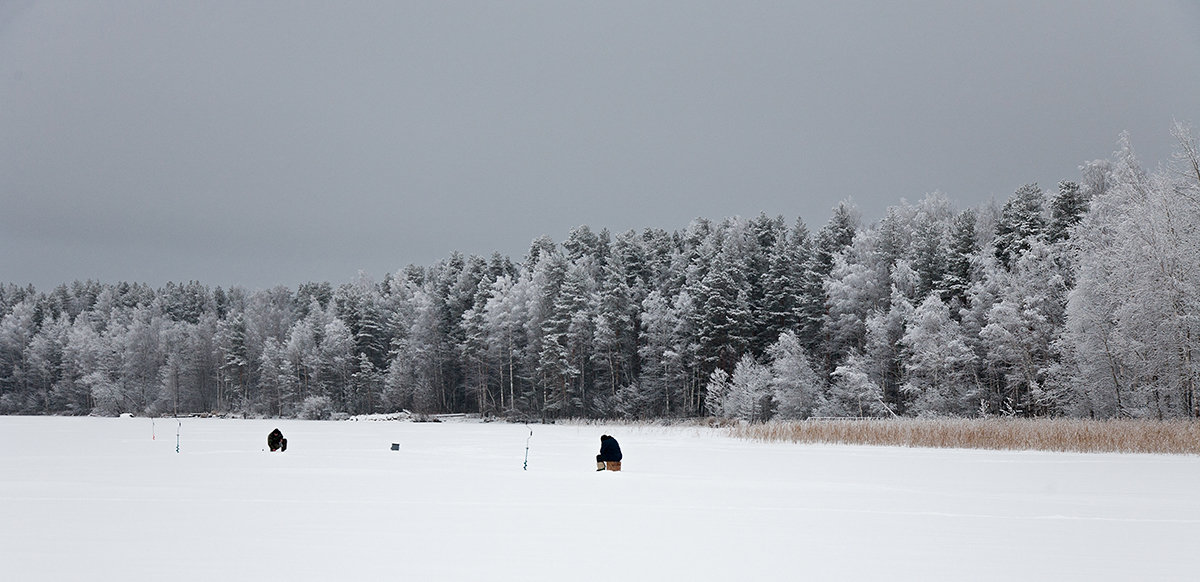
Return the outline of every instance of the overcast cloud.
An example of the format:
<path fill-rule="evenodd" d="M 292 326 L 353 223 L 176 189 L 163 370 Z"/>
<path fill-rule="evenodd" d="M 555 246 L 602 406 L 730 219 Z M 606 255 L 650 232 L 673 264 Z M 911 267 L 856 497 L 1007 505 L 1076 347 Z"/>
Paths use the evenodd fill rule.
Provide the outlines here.
<path fill-rule="evenodd" d="M 161 283 L 188 280 L 256 288 L 310 281 L 346 282 L 363 269 L 377 279 L 410 263 L 432 264 L 456 250 L 474 254 L 506 253 L 519 260 L 537 235 L 560 240 L 577 224 L 609 229 L 682 228 L 695 216 L 781 214 L 819 229 L 837 201 L 850 197 L 867 218 L 878 218 L 887 206 L 940 190 L 961 208 L 1002 200 L 1027 181 L 1053 189 L 1059 179 L 1076 179 L 1081 162 L 1110 156 L 1120 132 L 1127 129 L 1143 162 L 1154 165 L 1170 155 L 1172 119 L 1200 123 L 1200 8 L 1187 1 L 689 2 L 378 2 L 0 2 L 0 281 L 48 287 L 78 279 Z"/>

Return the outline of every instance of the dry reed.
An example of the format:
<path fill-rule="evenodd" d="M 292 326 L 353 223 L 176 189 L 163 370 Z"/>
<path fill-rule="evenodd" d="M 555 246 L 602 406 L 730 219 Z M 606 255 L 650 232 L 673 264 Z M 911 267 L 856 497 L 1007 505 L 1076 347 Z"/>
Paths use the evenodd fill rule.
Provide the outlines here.
<path fill-rule="evenodd" d="M 973 419 L 828 419 L 758 424 L 742 424 L 730 429 L 734 437 L 767 441 L 937 448 L 957 448 L 1098 453 L 1103 452 L 1171 454 L 1200 454 L 1200 422 L 1184 420 L 1161 421 L 1143 420 L 1016 419 L 1008 418 Z"/>

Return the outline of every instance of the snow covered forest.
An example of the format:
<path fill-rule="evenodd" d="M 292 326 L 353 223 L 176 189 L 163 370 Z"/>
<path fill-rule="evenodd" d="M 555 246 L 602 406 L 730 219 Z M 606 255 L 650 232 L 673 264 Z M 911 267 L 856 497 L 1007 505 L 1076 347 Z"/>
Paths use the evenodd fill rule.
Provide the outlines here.
<path fill-rule="evenodd" d="M 0 412 L 11 414 L 178 414 L 208 412 L 313 418 L 407 410 L 423 413 L 468 412 L 511 417 L 641 419 L 710 416 L 755 420 L 840 416 L 1042 416 L 1162 418 L 1200 416 L 1196 385 L 1200 353 L 1200 153 L 1188 127 L 1175 125 L 1176 157 L 1158 168 L 1144 169 L 1124 137 L 1112 159 L 1084 163 L 1079 175 L 1048 190 L 1029 183 L 998 204 L 959 211 L 940 193 L 892 206 L 879 221 L 865 225 L 853 205 L 843 202 L 819 228 L 777 217 L 698 219 L 675 233 L 655 228 L 614 234 L 580 225 L 559 244 L 546 237 L 535 239 L 523 260 L 455 254 L 432 266 L 411 266 L 375 281 L 365 275 L 345 284 L 315 283 L 256 291 L 188 283 L 154 289 L 144 284 L 77 281 L 46 292 L 9 283 L 0 288 Z"/>

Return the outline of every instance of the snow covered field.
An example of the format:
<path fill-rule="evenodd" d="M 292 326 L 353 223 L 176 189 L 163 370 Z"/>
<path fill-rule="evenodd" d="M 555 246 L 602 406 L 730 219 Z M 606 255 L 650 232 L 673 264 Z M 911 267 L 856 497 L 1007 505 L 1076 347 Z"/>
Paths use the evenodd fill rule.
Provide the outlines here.
<path fill-rule="evenodd" d="M 157 419 L 60 418 L 0 417 L 0 573 L 12 580 L 461 580 L 1197 580 L 1200 569 L 1194 558 L 1200 535 L 1200 458 L 1187 456 L 1100 455 L 767 444 L 729 439 L 713 429 L 534 424 L 526 470 L 522 470 L 530 427 L 500 423 L 319 422 L 284 420 Z M 594 471 L 601 433 L 616 435 L 626 456 L 621 473 Z M 287 454 L 264 453 L 266 433 L 278 425 L 290 441 Z"/>

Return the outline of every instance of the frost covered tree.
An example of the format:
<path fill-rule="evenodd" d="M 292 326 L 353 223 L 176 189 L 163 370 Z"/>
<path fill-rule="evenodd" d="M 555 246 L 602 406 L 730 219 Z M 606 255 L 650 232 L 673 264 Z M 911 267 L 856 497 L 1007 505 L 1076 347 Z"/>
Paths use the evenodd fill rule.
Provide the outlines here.
<path fill-rule="evenodd" d="M 823 327 L 823 344 L 826 367 L 839 362 L 851 351 L 862 351 L 866 345 L 867 319 L 874 313 L 886 308 L 890 289 L 890 265 L 885 258 L 885 254 L 878 252 L 876 231 L 866 230 L 855 236 L 853 244 L 835 257 L 833 266 L 824 283 L 826 299 L 826 310 Z"/>
<path fill-rule="evenodd" d="M 1141 169 L 1125 141 L 1113 160 L 1087 162 L 1051 196 L 1030 183 L 1004 202 L 956 213 L 940 193 L 889 208 L 881 220 L 866 225 L 848 203 L 840 204 L 822 229 L 811 236 L 800 218 L 789 231 L 781 217 L 697 219 L 681 230 L 648 229 L 617 234 L 577 227 L 560 247 L 547 237 L 535 239 L 521 264 L 495 253 L 488 259 L 456 253 L 431 266 L 410 265 L 376 283 L 364 274 L 340 287 L 318 282 L 261 291 L 172 283 L 156 290 L 142 283 L 74 282 L 43 292 L 0 283 L 0 411 L 11 413 L 232 412 L 273 415 L 356 413 L 407 409 L 418 412 L 475 412 L 511 415 L 649 418 L 719 414 L 748 419 L 826 415 L 963 414 L 1006 408 L 1013 413 L 1167 417 L 1197 414 L 1197 295 L 1200 156 L 1187 128 L 1178 126 L 1178 156 L 1153 174 Z"/>
<path fill-rule="evenodd" d="M 493 352 L 489 348 L 486 315 L 486 306 L 490 297 L 491 285 L 486 279 L 481 281 L 477 291 L 478 297 L 473 301 L 473 305 L 462 314 L 462 340 L 457 346 L 468 394 L 474 402 L 476 410 L 482 414 L 488 414 L 496 411 L 498 406 L 493 389 L 493 372 L 496 366 L 492 360 Z"/>
<path fill-rule="evenodd" d="M 577 416 L 585 413 L 589 397 L 587 383 L 590 378 L 590 356 L 593 338 L 592 313 L 596 283 L 591 273 L 590 260 L 578 260 L 565 265 L 561 283 L 555 293 L 542 324 L 542 348 L 539 358 L 539 371 L 545 385 L 545 410 L 556 416 Z"/>
<path fill-rule="evenodd" d="M 785 330 L 766 352 L 770 358 L 771 388 L 777 415 L 784 419 L 803 419 L 811 415 L 822 386 L 820 379 L 814 370 L 809 356 L 795 332 Z"/>
<path fill-rule="evenodd" d="M 814 357 L 818 357 L 825 307 L 825 296 L 823 282 L 814 243 L 808 229 L 803 220 L 798 219 L 789 236 L 790 246 L 794 254 L 795 304 L 797 323 L 796 332 L 802 344 Z"/>
<path fill-rule="evenodd" d="M 224 400 L 230 408 L 250 409 L 252 397 L 250 386 L 251 362 L 247 337 L 247 326 L 242 314 L 237 314 L 230 319 L 222 320 L 218 323 L 217 345 L 221 353 L 220 382 L 225 391 Z"/>
<path fill-rule="evenodd" d="M 871 379 L 866 363 L 861 353 L 853 352 L 834 370 L 831 381 L 825 392 L 820 395 L 813 415 L 824 417 L 873 417 L 895 415 L 884 403 L 882 387 Z"/>
<path fill-rule="evenodd" d="M 717 368 L 711 373 L 705 389 L 704 406 L 704 411 L 706 415 L 727 418 L 726 405 L 732 392 L 731 375 L 723 369 Z"/>
<path fill-rule="evenodd" d="M 742 353 L 749 348 L 751 335 L 748 324 L 751 319 L 748 290 L 744 274 L 735 262 L 722 252 L 718 252 L 708 272 L 694 289 L 692 294 L 696 303 L 694 326 L 698 334 L 699 354 L 706 369 L 720 368 L 730 372 Z"/>
<path fill-rule="evenodd" d="M 607 259 L 602 269 L 593 298 L 594 327 L 593 346 L 590 356 L 593 373 L 593 407 L 596 415 L 609 416 L 613 414 L 619 388 L 633 382 L 636 374 L 637 356 L 637 310 L 633 302 L 640 293 L 629 285 L 630 280 L 636 281 L 636 277 L 628 273 L 622 255 L 612 254 Z"/>
<path fill-rule="evenodd" d="M 1050 202 L 1050 220 L 1046 233 L 1047 242 L 1054 243 L 1066 240 L 1069 236 L 1074 226 L 1080 222 L 1087 211 L 1089 203 L 1087 193 L 1078 182 L 1064 180 L 1059 182 L 1059 190 Z"/>
<path fill-rule="evenodd" d="M 770 418 L 774 409 L 771 371 L 768 367 L 761 364 L 750 354 L 745 354 L 738 362 L 731 377 L 729 389 L 723 401 L 724 417 L 750 421 L 764 421 Z"/>
<path fill-rule="evenodd" d="M 936 295 L 929 295 L 912 313 L 907 327 L 899 343 L 904 355 L 904 384 L 902 390 L 913 399 L 909 413 L 917 416 L 934 415 L 968 415 L 979 408 L 979 387 L 974 378 L 977 357 L 967 342 L 960 324 L 952 318 L 948 306 Z"/>
<path fill-rule="evenodd" d="M 763 277 L 763 320 L 760 325 L 760 334 L 769 334 L 773 341 L 784 331 L 794 331 L 800 328 L 804 270 L 809 262 L 808 249 L 795 237 L 780 235 L 775 241 L 770 253 L 766 272 Z"/>
<path fill-rule="evenodd" d="M 1104 416 L 1149 416 L 1160 418 L 1197 414 L 1196 378 L 1200 369 L 1195 360 L 1200 344 L 1200 240 L 1200 164 L 1194 140 L 1185 126 L 1177 125 L 1173 132 L 1180 145 L 1173 165 L 1152 175 L 1142 169 L 1124 135 L 1104 191 L 1093 199 L 1091 210 L 1076 229 L 1072 240 L 1078 251 L 1079 272 L 1077 285 L 1070 297 L 1063 343 L 1074 376 L 1077 413 Z"/>
<path fill-rule="evenodd" d="M 568 368 L 566 372 L 569 378 L 564 400 L 567 404 L 564 410 L 568 415 L 588 417 L 593 414 L 594 394 L 592 390 L 593 377 L 592 360 L 594 349 L 595 328 L 598 284 L 595 277 L 595 265 L 589 256 L 586 261 L 582 256 L 569 267 L 555 305 L 556 313 L 567 320 L 564 336 L 558 339 L 564 342 L 568 359 Z"/>
<path fill-rule="evenodd" d="M 161 345 L 163 318 L 157 307 L 153 303 L 148 306 L 138 306 L 131 311 L 128 322 L 121 327 L 109 330 L 120 356 L 121 366 L 116 384 L 118 390 L 122 392 L 122 404 L 127 407 L 123 412 L 146 413 L 157 399 L 160 382 L 160 371 L 166 357 Z"/>
<path fill-rule="evenodd" d="M 853 242 L 859 229 L 861 220 L 856 208 L 846 200 L 835 207 L 833 215 L 815 236 L 812 266 L 806 271 L 804 301 L 802 305 L 802 312 L 805 318 L 804 336 L 809 337 L 809 348 L 816 350 L 821 363 L 821 374 L 829 375 L 839 357 L 838 350 L 830 343 L 831 333 L 827 326 L 830 321 L 828 310 L 829 298 L 827 282 L 836 267 L 837 260 Z"/>
<path fill-rule="evenodd" d="M 512 413 L 517 410 L 516 403 L 517 395 L 524 392 L 518 390 L 519 367 L 527 336 L 526 323 L 528 319 L 527 311 L 531 300 L 531 280 L 527 275 L 515 280 L 509 276 L 500 276 L 492 285 L 491 294 L 484 307 L 485 328 L 489 345 L 499 366 L 500 402 L 499 409 Z"/>
<path fill-rule="evenodd" d="M 975 210 L 966 210 L 955 216 L 950 227 L 949 242 L 945 258 L 946 270 L 943 278 L 944 300 L 952 307 L 952 314 L 957 315 L 957 310 L 967 306 L 969 301 L 969 292 L 973 283 L 976 279 L 974 275 L 976 260 L 980 250 L 977 232 L 977 216 Z"/>
<path fill-rule="evenodd" d="M 750 317 L 747 333 L 748 352 L 760 357 L 782 330 L 777 318 L 779 311 L 769 303 L 768 294 L 775 293 L 770 301 L 777 301 L 779 291 L 773 287 L 783 281 L 771 280 L 782 273 L 778 268 L 772 269 L 773 264 L 777 262 L 776 253 L 782 243 L 784 249 L 788 246 L 788 236 L 786 224 L 782 216 L 772 218 L 761 212 L 759 216 L 745 223 L 738 260 L 746 280 L 747 300 Z"/>
<path fill-rule="evenodd" d="M 265 340 L 259 363 L 260 377 L 260 389 L 263 395 L 263 404 L 264 412 L 269 416 L 281 416 L 287 370 L 282 346 L 276 338 L 270 337 Z M 169 356 L 163 382 L 167 392 L 171 393 L 178 390 L 178 363 L 173 363 Z"/>
<path fill-rule="evenodd" d="M 346 397 L 347 401 L 343 410 L 351 414 L 367 414 L 376 412 L 379 389 L 382 384 L 382 374 L 375 366 L 368 355 L 363 352 L 357 352 L 357 369 L 351 372 Z"/>
<path fill-rule="evenodd" d="M 684 290 L 671 299 L 653 290 L 642 303 L 642 345 L 638 351 L 641 364 L 641 371 L 636 387 L 622 392 L 622 408 L 636 417 L 661 416 L 671 417 L 702 413 L 704 401 L 700 400 L 701 387 L 697 375 L 700 368 L 697 342 L 692 326 L 695 308 L 691 296 Z"/>
<path fill-rule="evenodd" d="M 35 408 L 44 410 L 53 408 L 52 397 L 54 386 L 60 382 L 63 376 L 64 351 L 67 343 L 71 326 L 69 313 L 62 311 L 55 317 L 43 320 L 42 325 L 28 345 L 28 363 L 31 374 L 31 395 L 35 397 Z"/>
<path fill-rule="evenodd" d="M 865 321 L 866 333 L 863 351 L 865 365 L 872 382 L 882 388 L 884 401 L 889 408 L 903 414 L 907 405 L 901 388 L 903 363 L 900 341 L 905 332 L 905 328 L 914 309 L 913 302 L 918 292 L 919 276 L 909 267 L 907 261 L 901 259 L 892 271 L 891 295 L 886 310 L 879 308 L 872 311 Z"/>
<path fill-rule="evenodd" d="M 0 320 L 0 413 L 26 413 L 36 411 L 36 402 L 31 402 L 30 385 L 31 372 L 27 352 L 29 345 L 37 331 L 35 325 L 35 300 L 29 299 L 17 303 Z"/>
<path fill-rule="evenodd" d="M 330 316 L 323 319 L 324 326 L 320 333 L 317 348 L 320 392 L 330 399 L 337 410 L 348 410 L 350 399 L 350 378 L 359 365 L 354 355 L 354 345 L 353 336 L 348 326 L 341 319 Z"/>
<path fill-rule="evenodd" d="M 734 372 L 730 374 L 719 368 L 711 374 L 706 389 L 705 408 L 710 415 L 725 419 L 732 419 L 748 421 L 761 421 L 769 419 L 774 409 L 771 372 L 769 367 L 759 364 L 751 354 L 745 354 L 735 366 Z"/>
<path fill-rule="evenodd" d="M 396 369 L 406 371 L 409 375 L 405 382 L 411 392 L 413 411 L 428 414 L 449 410 L 446 379 L 447 371 L 444 365 L 449 349 L 444 316 L 444 303 L 428 289 L 417 289 L 412 298 L 413 317 L 411 326 L 407 334 L 407 350 L 401 357 L 406 361 Z"/>
<path fill-rule="evenodd" d="M 332 301 L 335 306 L 337 315 L 347 326 L 353 339 L 355 353 L 365 355 L 376 369 L 386 366 L 391 331 L 388 327 L 383 298 L 380 293 L 378 285 L 365 273 L 360 272 L 358 276 L 353 282 L 339 286 L 332 296 Z M 477 260 L 474 264 L 478 268 Z"/>
<path fill-rule="evenodd" d="M 918 207 L 918 212 L 913 221 L 911 267 L 917 275 L 918 281 L 914 300 L 919 301 L 933 292 L 947 293 L 949 274 L 949 261 L 947 243 L 947 228 L 952 216 L 948 200 L 940 194 L 930 194 Z"/>
<path fill-rule="evenodd" d="M 1009 268 L 1020 255 L 1029 249 L 1032 242 L 1044 235 L 1046 228 L 1045 205 L 1045 194 L 1037 184 L 1026 184 L 1016 191 L 1005 204 L 996 231 L 994 243 L 995 255 L 1003 267 Z"/>
<path fill-rule="evenodd" d="M 643 301 L 641 307 L 641 336 L 643 344 L 638 351 L 641 364 L 641 374 L 636 382 L 627 384 L 619 389 L 617 408 L 623 416 L 635 418 L 646 418 L 679 414 L 682 407 L 683 393 L 680 374 L 683 365 L 676 332 L 680 324 L 677 312 L 672 308 L 670 300 L 655 289 Z"/>
<path fill-rule="evenodd" d="M 816 262 L 815 268 L 820 277 L 828 276 L 833 267 L 835 257 L 852 244 L 860 225 L 860 218 L 855 207 L 850 202 L 841 202 L 834 210 L 834 214 L 818 234 L 816 242 L 815 258 Z"/>
<path fill-rule="evenodd" d="M 1026 250 L 1011 260 L 1010 270 L 996 269 L 990 275 L 999 280 L 1002 291 L 999 301 L 986 312 L 986 323 L 979 335 L 987 344 L 987 359 L 1001 372 L 1004 383 L 1002 397 L 1022 414 L 1033 415 L 1055 414 L 1061 412 L 1065 397 L 1062 387 L 1048 383 L 1058 358 L 1054 343 L 1064 324 L 1068 275 L 1048 244 L 1033 239 Z"/>

